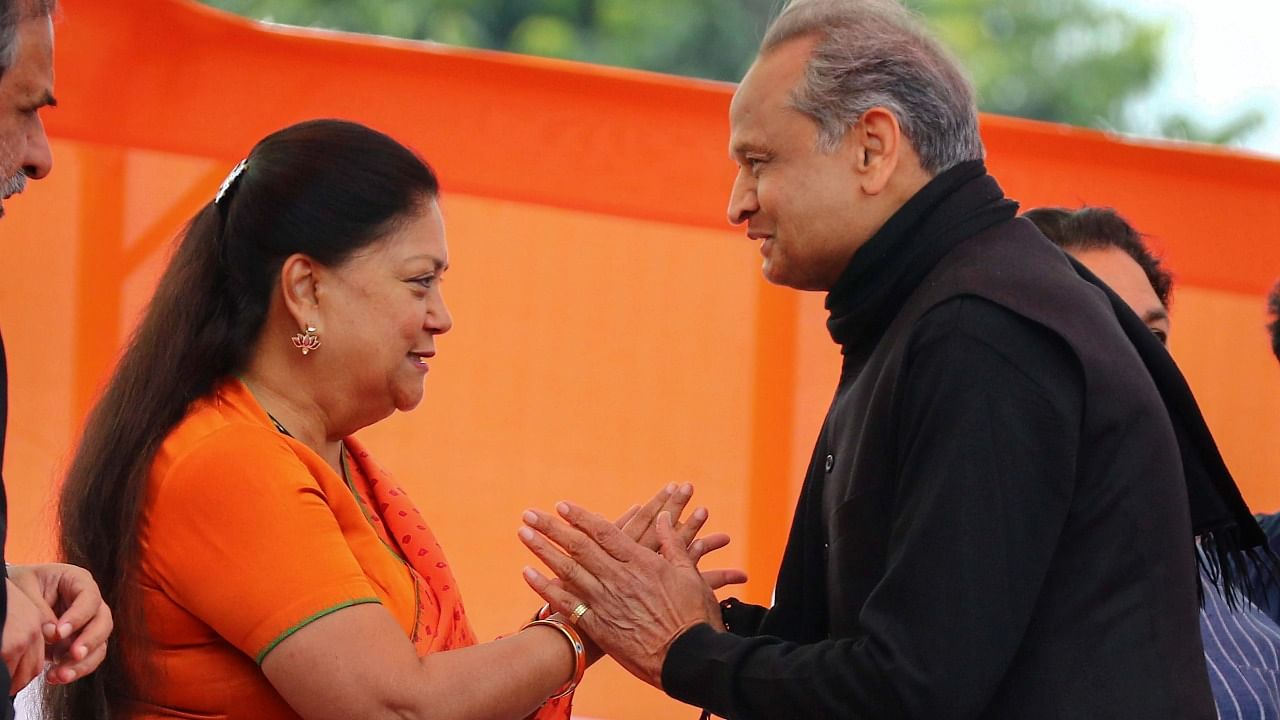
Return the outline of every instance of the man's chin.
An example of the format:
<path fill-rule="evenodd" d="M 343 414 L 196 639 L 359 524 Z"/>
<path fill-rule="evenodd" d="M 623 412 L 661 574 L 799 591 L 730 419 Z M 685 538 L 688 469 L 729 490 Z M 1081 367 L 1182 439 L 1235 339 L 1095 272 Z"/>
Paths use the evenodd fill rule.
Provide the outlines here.
<path fill-rule="evenodd" d="M 786 268 L 781 266 L 776 262 L 766 257 L 762 265 L 762 273 L 766 281 L 774 285 L 800 290 L 808 289 L 797 282 L 798 278 L 791 277 L 786 271 Z"/>
<path fill-rule="evenodd" d="M 766 281 L 773 285 L 779 286 L 801 291 L 814 292 L 825 292 L 830 290 L 830 285 L 824 284 L 814 277 L 788 273 L 785 267 L 781 267 L 777 264 L 766 259 L 762 267 L 762 273 Z"/>
<path fill-rule="evenodd" d="M 777 264 L 769 258 L 765 257 L 762 262 L 761 269 L 762 274 L 766 281 L 772 284 L 777 285 L 786 286 L 787 284 L 783 275 L 779 270 Z"/>

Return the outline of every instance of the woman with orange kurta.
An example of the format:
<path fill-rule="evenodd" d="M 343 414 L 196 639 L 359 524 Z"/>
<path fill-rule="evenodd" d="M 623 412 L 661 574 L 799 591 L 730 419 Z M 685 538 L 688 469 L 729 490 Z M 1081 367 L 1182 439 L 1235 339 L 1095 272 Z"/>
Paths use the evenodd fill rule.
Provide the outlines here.
<path fill-rule="evenodd" d="M 385 135 L 351 123 L 318 120 L 281 130 L 259 143 L 187 229 L 136 335 L 88 424 L 64 488 L 60 507 L 64 553 L 103 581 L 104 595 L 117 611 L 117 637 L 99 673 L 74 685 L 50 688 L 47 701 L 54 718 L 523 718 L 568 718 L 569 699 L 587 663 L 587 652 L 570 619 L 553 616 L 491 643 L 475 644 L 449 564 L 419 511 L 351 435 L 393 413 L 418 406 L 436 338 L 453 324 L 439 289 L 449 263 L 435 175 L 416 155 Z M 688 493 L 666 490 L 631 518 L 627 532 L 641 536 L 663 505 L 682 508 Z M 686 542 L 706 515 L 699 510 L 685 529 Z"/>

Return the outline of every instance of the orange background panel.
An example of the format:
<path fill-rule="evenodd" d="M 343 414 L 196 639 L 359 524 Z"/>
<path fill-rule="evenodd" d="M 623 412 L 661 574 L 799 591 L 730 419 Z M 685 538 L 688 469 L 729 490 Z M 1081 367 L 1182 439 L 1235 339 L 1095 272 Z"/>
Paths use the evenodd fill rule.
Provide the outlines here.
<path fill-rule="evenodd" d="M 457 324 L 441 342 L 423 406 L 362 433 L 380 461 L 408 487 L 450 552 L 481 637 L 517 628 L 538 602 L 518 576 L 529 557 L 514 537 L 521 509 L 566 498 L 615 514 L 670 481 L 693 480 L 714 526 L 735 536 L 719 563 L 746 566 L 753 579 L 738 595 L 767 603 L 805 463 L 834 384 L 840 356 L 825 333 L 822 297 L 770 287 L 759 278 L 757 249 L 722 219 L 733 170 L 725 156 L 730 85 L 401 41 L 261 26 L 182 0 L 63 0 L 57 54 L 59 108 L 46 114 L 56 159 L 54 174 L 7 204 L 0 275 L 0 315 L 10 358 L 11 418 L 5 472 L 10 498 L 9 558 L 22 562 L 52 554 L 51 501 L 80 423 L 152 290 L 178 228 L 211 197 L 226 171 L 265 133 L 316 116 L 350 117 L 389 132 L 420 151 L 441 172 L 453 267 L 445 291 Z M 1096 132 L 988 116 L 982 120 L 993 172 L 1022 204 L 1116 205 L 1163 250 L 1178 278 L 1172 343 L 1232 469 L 1256 510 L 1280 510 L 1280 374 L 1264 336 L 1263 292 L 1280 272 L 1280 244 L 1267 234 L 1280 225 L 1280 163 L 1223 151 L 1122 141 Z M 623 720 L 680 716 L 690 712 L 604 662 L 585 683 L 577 708 L 585 716 Z"/>

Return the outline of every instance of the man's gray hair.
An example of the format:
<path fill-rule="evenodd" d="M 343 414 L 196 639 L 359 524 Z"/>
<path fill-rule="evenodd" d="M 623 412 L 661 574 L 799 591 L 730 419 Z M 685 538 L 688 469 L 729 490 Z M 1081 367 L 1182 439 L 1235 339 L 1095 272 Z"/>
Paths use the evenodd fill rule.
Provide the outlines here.
<path fill-rule="evenodd" d="M 16 42 L 18 27 L 23 20 L 51 16 L 56 10 L 57 0 L 0 0 L 0 76 L 12 65 L 17 48 Z"/>
<path fill-rule="evenodd" d="M 814 119 L 819 127 L 819 146 L 828 153 L 838 147 L 849 129 L 869 109 L 879 106 L 891 111 L 927 172 L 936 175 L 959 163 L 984 158 L 973 88 L 956 62 L 926 31 L 919 20 L 895 0 L 791 0 L 770 26 L 761 44 L 761 55 L 795 38 L 813 35 L 820 37 L 806 69 L 805 81 L 792 98 L 794 107 Z"/>

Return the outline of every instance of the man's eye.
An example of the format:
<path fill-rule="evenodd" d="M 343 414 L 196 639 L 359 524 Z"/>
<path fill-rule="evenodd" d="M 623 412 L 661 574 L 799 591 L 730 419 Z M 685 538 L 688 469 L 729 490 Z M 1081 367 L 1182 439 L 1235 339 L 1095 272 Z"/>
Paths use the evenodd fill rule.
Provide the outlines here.
<path fill-rule="evenodd" d="M 1158 329 L 1152 328 L 1151 331 L 1153 334 L 1162 344 L 1167 345 L 1168 341 L 1168 335 L 1165 331 Z"/>
<path fill-rule="evenodd" d="M 415 278 L 411 281 L 425 288 L 431 288 L 435 283 L 438 277 L 432 275 Z"/>

